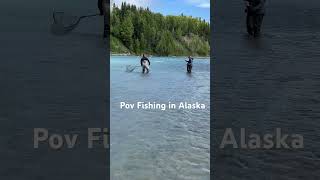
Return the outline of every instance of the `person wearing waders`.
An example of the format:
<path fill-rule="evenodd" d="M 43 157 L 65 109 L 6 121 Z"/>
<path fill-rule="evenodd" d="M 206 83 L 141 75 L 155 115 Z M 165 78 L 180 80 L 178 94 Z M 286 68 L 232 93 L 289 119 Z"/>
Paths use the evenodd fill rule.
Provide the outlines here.
<path fill-rule="evenodd" d="M 109 33 L 109 26 L 108 15 L 109 11 L 108 11 L 109 9 L 108 4 L 109 0 L 98 0 L 98 6 L 100 13 L 101 16 L 104 16 L 104 23 L 103 38 L 106 39 Z"/>
<path fill-rule="evenodd" d="M 143 53 L 142 59 L 141 57 L 140 63 L 142 68 L 142 73 L 144 74 L 145 73 L 149 73 L 150 61 Z"/>
<path fill-rule="evenodd" d="M 259 37 L 261 33 L 261 27 L 264 15 L 265 15 L 265 6 L 266 0 L 245 0 L 246 5 L 246 9 L 245 11 L 247 14 L 246 21 L 247 31 L 249 35 L 251 35 L 255 37 Z"/>
<path fill-rule="evenodd" d="M 184 60 L 187 62 L 187 72 L 190 73 L 191 73 L 193 64 L 193 59 L 190 55 L 188 58 L 188 60 Z"/>

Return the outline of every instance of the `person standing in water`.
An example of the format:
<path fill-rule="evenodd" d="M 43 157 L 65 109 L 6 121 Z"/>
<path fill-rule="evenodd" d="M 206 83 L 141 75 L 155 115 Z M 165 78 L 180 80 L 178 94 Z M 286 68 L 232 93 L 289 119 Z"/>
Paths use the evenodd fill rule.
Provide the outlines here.
<path fill-rule="evenodd" d="M 109 22 L 108 18 L 109 8 L 110 10 L 109 5 L 109 0 L 98 0 L 98 6 L 100 13 L 101 16 L 104 16 L 104 23 L 103 38 L 106 39 L 109 33 Z"/>
<path fill-rule="evenodd" d="M 190 55 L 188 58 L 188 60 L 184 60 L 187 62 L 187 72 L 190 73 L 191 73 L 192 68 L 193 64 L 193 59 Z"/>
<path fill-rule="evenodd" d="M 256 37 L 260 36 L 261 31 L 261 27 L 263 19 L 265 12 L 265 6 L 266 0 L 245 0 L 246 5 L 246 9 L 245 12 L 247 13 L 246 22 L 247 30 L 248 34 L 253 36 Z"/>
<path fill-rule="evenodd" d="M 144 53 L 140 61 L 140 62 L 142 69 L 142 73 L 149 73 L 149 66 L 151 65 L 150 61 L 145 55 Z"/>

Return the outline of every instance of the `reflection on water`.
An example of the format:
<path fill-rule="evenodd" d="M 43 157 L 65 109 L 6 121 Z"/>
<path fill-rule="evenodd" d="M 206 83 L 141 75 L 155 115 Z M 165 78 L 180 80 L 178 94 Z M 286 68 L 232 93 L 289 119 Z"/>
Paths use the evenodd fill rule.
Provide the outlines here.
<path fill-rule="evenodd" d="M 209 179 L 209 158 L 210 154 L 209 123 L 209 103 L 210 99 L 209 90 L 209 59 L 194 60 L 193 74 L 186 73 L 186 64 L 183 58 L 167 58 L 151 57 L 151 70 L 149 74 L 142 74 L 140 66 L 131 72 L 126 72 L 126 66 L 130 65 L 134 66 L 139 64 L 139 57 L 123 57 L 111 56 L 111 180 L 122 180 L 126 179 L 137 180 L 150 180 L 165 179 L 169 180 L 186 179 Z M 198 102 L 207 105 L 205 110 L 166 109 L 166 111 L 156 110 L 120 110 L 120 104 L 121 100 L 130 103 L 135 103 L 139 101 L 147 102 L 166 103 L 170 102 L 173 103 L 185 102 L 193 103 Z"/>

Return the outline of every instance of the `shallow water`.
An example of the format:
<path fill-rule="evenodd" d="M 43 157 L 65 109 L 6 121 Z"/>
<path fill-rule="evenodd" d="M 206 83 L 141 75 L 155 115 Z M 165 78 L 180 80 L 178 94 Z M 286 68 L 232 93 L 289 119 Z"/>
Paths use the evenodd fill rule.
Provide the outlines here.
<path fill-rule="evenodd" d="M 286 179 L 319 179 L 320 174 L 319 167 L 320 163 L 319 140 L 320 95 L 319 91 L 320 83 L 320 55 L 319 51 L 320 39 L 320 2 L 315 0 L 307 1 L 291 0 L 273 1 L 267 0 L 268 4 L 263 26 L 261 39 L 253 39 L 246 36 L 244 7 L 242 1 L 217 1 L 213 18 L 215 29 L 213 34 L 214 50 L 214 70 L 213 89 L 214 97 L 213 101 L 214 115 L 214 129 L 215 145 L 214 173 L 215 179 L 237 180 L 250 179 L 268 180 L 273 179 L 279 180 Z M 268 150 L 262 149 L 257 150 L 239 149 L 218 149 L 226 128 L 232 128 L 238 138 L 240 128 L 246 128 L 247 132 L 252 133 L 264 134 L 269 133 L 274 134 L 275 128 L 281 128 L 284 134 L 299 134 L 304 136 L 304 149 L 272 149 Z"/>
<path fill-rule="evenodd" d="M 136 68 L 133 72 L 126 72 L 126 65 L 139 65 L 139 57 L 126 57 L 112 56 L 111 59 L 111 170 L 111 180 L 117 180 L 130 179 L 134 180 L 153 179 L 151 180 L 164 179 L 172 180 L 185 179 L 209 179 L 210 136 L 209 125 L 210 121 L 209 111 L 210 93 L 209 88 L 210 74 L 209 59 L 195 59 L 192 74 L 186 74 L 186 64 L 183 58 L 171 58 L 153 57 L 150 59 L 151 63 L 151 70 L 149 74 L 142 74 L 140 67 Z M 156 110 L 143 110 L 139 109 L 129 110 L 120 109 L 120 101 L 131 103 L 136 103 L 137 101 L 163 103 L 172 103 L 185 102 L 193 103 L 198 102 L 207 105 L 205 110 L 167 109 L 166 111 Z"/>
<path fill-rule="evenodd" d="M 0 179 L 10 179 L 14 180 L 27 179 L 45 179 L 49 180 L 62 179 L 104 179 L 107 175 L 109 170 L 106 166 L 108 150 L 96 148 L 89 151 L 87 146 L 88 128 L 97 127 L 105 127 L 107 109 L 106 98 L 106 84 L 107 80 L 106 53 L 100 36 L 103 19 L 99 17 L 84 21 L 72 32 L 64 36 L 53 35 L 50 30 L 53 8 L 79 15 L 97 12 L 96 2 L 91 2 L 84 0 L 80 0 L 75 4 L 60 0 L 50 0 L 46 1 L 36 0 L 27 2 L 20 0 L 14 1 L 2 0 L 0 8 L 0 60 L 0 150 Z M 33 149 L 33 129 L 39 127 L 48 128 L 50 133 L 67 134 L 78 134 L 78 144 L 75 148 L 54 150 L 45 143 L 38 149 Z"/>

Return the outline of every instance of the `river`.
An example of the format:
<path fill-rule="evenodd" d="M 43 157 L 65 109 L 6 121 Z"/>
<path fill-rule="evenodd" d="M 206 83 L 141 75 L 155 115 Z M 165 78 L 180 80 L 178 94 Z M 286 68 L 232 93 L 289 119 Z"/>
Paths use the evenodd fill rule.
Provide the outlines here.
<path fill-rule="evenodd" d="M 186 65 L 185 58 L 163 57 L 151 57 L 151 70 L 149 74 L 142 74 L 140 66 L 132 72 L 126 72 L 126 65 L 139 65 L 140 61 L 140 57 L 130 56 L 111 56 L 111 115 L 111 180 L 117 180 L 130 179 L 135 180 L 150 179 L 155 180 L 166 179 L 171 180 L 186 179 L 191 179 L 208 180 L 210 173 L 209 169 L 210 149 L 210 115 L 209 111 L 210 107 L 210 66 L 209 59 L 195 59 L 193 70 L 191 74 L 186 73 Z M 177 104 L 181 102 L 194 103 L 198 102 L 205 105 L 206 109 L 166 109 L 165 111 L 157 109 L 150 110 L 142 109 L 120 109 L 120 102 L 125 102 L 134 104 L 139 101 L 144 102 L 168 103 Z"/>
<path fill-rule="evenodd" d="M 215 150 L 213 156 L 214 179 L 238 180 L 251 179 L 268 180 L 273 179 L 280 180 L 289 179 L 293 180 L 304 179 L 319 179 L 320 145 L 319 140 L 320 95 L 319 91 L 320 83 L 320 55 L 319 51 L 320 39 L 320 2 L 316 0 L 307 1 L 295 0 L 287 0 L 275 1 L 267 0 L 267 9 L 262 28 L 262 35 L 260 39 L 252 39 L 246 35 L 244 5 L 244 1 L 215 1 L 212 17 L 214 29 L 212 34 L 214 54 L 212 90 L 214 95 L 212 106 L 214 110 L 214 125 L 213 133 Z M 218 149 L 226 128 L 232 128 L 237 139 L 241 128 L 245 128 L 248 133 L 267 134 L 274 134 L 276 128 L 281 128 L 283 134 L 299 134 L 304 136 L 304 149 L 236 149 L 230 148 Z"/>

